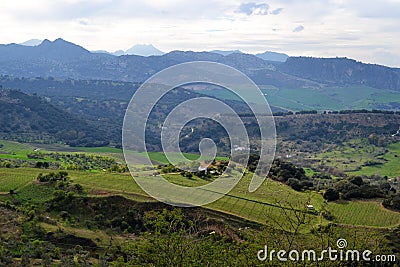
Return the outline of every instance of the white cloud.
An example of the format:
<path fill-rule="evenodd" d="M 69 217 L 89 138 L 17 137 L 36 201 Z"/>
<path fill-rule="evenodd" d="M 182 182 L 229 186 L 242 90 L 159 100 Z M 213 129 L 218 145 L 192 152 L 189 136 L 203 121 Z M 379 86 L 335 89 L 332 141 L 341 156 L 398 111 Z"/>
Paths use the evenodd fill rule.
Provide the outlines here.
<path fill-rule="evenodd" d="M 400 15 L 400 1 L 396 0 L 382 0 L 364 1 L 361 3 L 357 0 L 349 0 L 345 2 L 344 1 L 343 6 L 349 9 L 352 9 L 358 15 L 362 17 L 371 18 L 394 18 L 399 19 Z"/>
<path fill-rule="evenodd" d="M 259 4 L 254 2 L 250 2 L 248 3 L 242 3 L 236 11 L 238 13 L 242 13 L 248 15 L 248 16 L 253 15 L 267 15 L 269 10 L 269 5 L 266 3 L 261 3 Z"/>
<path fill-rule="evenodd" d="M 292 32 L 300 32 L 304 30 L 304 26 L 300 25 L 298 26 L 292 30 L 294 31 Z"/>
<path fill-rule="evenodd" d="M 285 9 L 281 8 L 278 8 L 270 12 L 270 14 L 277 15 L 279 15 L 281 13 L 283 13 L 281 12 Z"/>

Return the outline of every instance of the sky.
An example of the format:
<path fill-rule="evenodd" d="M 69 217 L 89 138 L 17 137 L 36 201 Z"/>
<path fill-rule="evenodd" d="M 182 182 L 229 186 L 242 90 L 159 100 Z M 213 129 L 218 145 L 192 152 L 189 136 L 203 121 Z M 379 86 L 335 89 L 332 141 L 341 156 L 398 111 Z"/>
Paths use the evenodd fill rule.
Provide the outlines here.
<path fill-rule="evenodd" d="M 126 50 L 136 44 L 151 44 L 165 52 L 176 50 L 206 51 L 215 49 L 226 50 L 239 50 L 249 53 L 256 53 L 268 51 L 282 52 L 292 56 L 338 57 L 349 57 L 368 63 L 382 64 L 400 68 L 400 0 L 271 0 L 256 2 L 249 0 L 82 0 L 37 0 L 33 1 L 13 0 L 1 0 L 0 5 L 0 43 L 19 43 L 32 39 L 47 39 L 52 40 L 59 38 L 78 44 L 90 50 L 105 50 L 109 51 Z"/>

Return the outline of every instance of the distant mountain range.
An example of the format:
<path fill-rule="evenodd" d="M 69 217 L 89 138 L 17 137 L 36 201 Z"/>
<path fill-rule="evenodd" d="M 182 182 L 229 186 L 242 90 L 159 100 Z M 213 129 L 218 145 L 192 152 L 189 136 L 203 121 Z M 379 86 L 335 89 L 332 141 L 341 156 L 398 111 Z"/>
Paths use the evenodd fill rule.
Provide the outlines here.
<path fill-rule="evenodd" d="M 29 46 L 14 44 L 0 45 L 0 74 L 21 77 L 47 77 L 81 79 L 93 79 L 141 82 L 164 68 L 177 64 L 192 61 L 210 61 L 222 63 L 239 69 L 260 85 L 269 85 L 281 88 L 322 88 L 326 86 L 340 86 L 359 85 L 400 91 L 400 70 L 378 65 L 366 64 L 345 58 L 336 58 L 330 59 L 306 57 L 290 57 L 284 62 L 264 60 L 254 55 L 233 52 L 224 56 L 219 53 L 206 52 L 174 51 L 163 55 L 146 57 L 133 55 L 116 56 L 104 53 L 93 53 L 80 46 L 61 39 L 53 41 L 45 40 L 38 46 Z M 276 57 L 284 57 L 275 53 L 267 52 L 264 56 L 269 55 Z"/>
<path fill-rule="evenodd" d="M 239 50 L 213 50 L 208 52 L 215 53 L 225 56 L 235 53 L 244 53 Z"/>
<path fill-rule="evenodd" d="M 255 54 L 255 56 L 260 58 L 264 60 L 278 62 L 285 62 L 289 57 L 288 55 L 281 53 L 266 51 L 267 52 Z M 239 50 L 212 50 L 211 53 L 215 53 L 226 56 L 229 55 L 236 53 L 244 54 Z"/>
<path fill-rule="evenodd" d="M 118 50 L 114 52 L 110 52 L 103 50 L 92 51 L 90 52 L 97 53 L 101 53 L 110 54 L 115 56 L 130 55 L 135 55 L 147 57 L 150 56 L 159 56 L 164 54 L 166 54 L 153 46 L 154 45 L 148 44 L 138 44 L 125 51 L 123 50 Z"/>
<path fill-rule="evenodd" d="M 281 53 L 279 53 L 268 51 L 267 52 L 256 54 L 256 56 L 262 59 L 270 61 L 282 62 L 286 62 L 286 61 L 289 57 L 288 55 Z"/>
<path fill-rule="evenodd" d="M 147 57 L 150 56 L 160 56 L 165 54 L 164 52 L 158 49 L 151 44 L 137 44 L 125 51 L 123 50 L 118 50 L 113 52 L 109 52 L 105 50 L 98 50 L 90 51 L 93 53 L 108 54 L 116 56 L 129 55 L 135 55 Z M 285 54 L 267 51 L 263 53 L 255 54 L 258 57 L 265 60 L 272 61 L 281 62 L 285 62 L 289 56 Z M 214 50 L 210 51 L 204 51 L 206 52 L 215 53 L 226 56 L 235 53 L 244 53 L 239 50 Z M 25 46 L 37 46 L 41 44 L 43 40 L 36 39 L 32 39 L 25 42 L 18 44 Z"/>

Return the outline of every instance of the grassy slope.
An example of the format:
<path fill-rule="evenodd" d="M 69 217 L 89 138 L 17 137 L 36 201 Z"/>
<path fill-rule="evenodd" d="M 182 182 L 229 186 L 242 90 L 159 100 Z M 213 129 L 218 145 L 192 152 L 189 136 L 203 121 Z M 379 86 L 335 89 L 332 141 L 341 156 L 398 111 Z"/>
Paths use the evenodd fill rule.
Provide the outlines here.
<path fill-rule="evenodd" d="M 11 141 L 0 140 L 1 147 L 0 148 L 0 159 L 17 159 L 39 161 L 35 159 L 31 159 L 27 157 L 27 154 L 34 152 L 35 149 L 40 149 L 39 152 L 48 153 L 56 152 L 61 153 L 87 153 L 93 155 L 100 155 L 106 157 L 114 158 L 118 162 L 125 162 L 123 151 L 122 149 L 111 147 L 73 147 L 57 144 L 38 144 L 37 146 L 33 144 L 23 144 Z M 168 164 L 169 162 L 164 152 L 148 152 L 147 154 L 144 152 L 134 152 L 138 159 L 144 159 L 148 156 L 156 164 Z M 194 160 L 199 158 L 199 154 L 187 153 L 182 153 L 188 160 Z M 172 160 L 177 159 L 176 153 L 169 153 L 168 157 Z M 226 157 L 216 157 L 217 160 L 230 160 Z M 50 158 L 46 158 L 45 161 L 55 161 Z"/>
<path fill-rule="evenodd" d="M 322 207 L 324 202 L 321 195 L 313 192 L 309 193 L 300 193 L 293 190 L 288 187 L 274 181 L 268 180 L 255 192 L 249 193 L 246 189 L 251 178 L 248 174 L 239 183 L 228 195 L 211 204 L 207 205 L 208 208 L 235 215 L 243 218 L 262 223 L 269 221 L 282 224 L 288 223 L 280 219 L 286 211 L 281 207 L 287 207 L 292 206 L 298 209 L 303 209 L 308 201 L 318 210 Z M 342 204 L 336 203 L 328 203 L 327 208 L 336 217 L 335 222 L 345 224 L 379 227 L 388 227 L 396 225 L 400 223 L 400 214 L 381 208 L 379 201 L 353 201 L 351 202 Z M 148 197 L 138 186 L 129 174 L 100 173 L 73 171 L 69 171 L 69 175 L 74 182 L 81 184 L 90 192 L 94 194 L 101 194 L 105 192 L 121 194 L 140 201 L 149 201 Z M 49 194 L 44 190 L 38 192 L 28 183 L 36 177 L 39 172 L 47 172 L 43 170 L 31 169 L 0 169 L 0 183 L 3 194 L 8 192 L 9 189 L 21 188 L 17 191 L 21 200 L 31 200 L 34 202 L 40 202 L 46 200 Z M 312 224 L 323 222 L 318 216 L 309 216 Z M 193 181 L 189 179 L 185 181 L 188 185 Z"/>
<path fill-rule="evenodd" d="M 323 206 L 324 201 L 320 194 L 314 192 L 308 193 L 299 193 L 279 183 L 268 180 L 255 192 L 249 193 L 247 189 L 251 177 L 247 174 L 229 194 L 206 207 L 232 214 L 254 221 L 264 223 L 270 218 L 279 218 L 283 211 L 280 206 L 287 207 L 292 206 L 302 210 L 308 201 L 318 210 Z M 327 208 L 334 214 L 336 222 L 346 224 L 384 227 L 397 225 L 400 221 L 400 214 L 392 212 L 382 208 L 379 201 L 353 201 L 348 203 L 328 203 Z M 129 173 L 119 174 L 115 173 L 95 172 L 67 171 L 74 182 L 82 184 L 87 190 L 94 194 L 101 194 L 105 192 L 122 194 L 128 197 L 141 201 L 147 201 L 151 200 L 134 181 Z M 20 169 L 8 169 L 0 168 L 0 194 L 6 195 L 10 190 L 17 190 L 21 200 L 31 200 L 35 202 L 47 200 L 49 192 L 30 183 L 40 173 L 51 172 L 47 170 L 18 168 Z M 389 151 L 384 157 L 388 162 L 380 166 L 364 167 L 359 173 L 367 174 L 378 173 L 391 177 L 399 173 L 400 159 L 394 155 L 400 155 L 400 143 L 389 146 Z M 24 159 L 27 153 L 33 151 L 34 147 L 32 146 L 5 141 L 0 141 L 3 145 L 0 151 L 8 152 L 5 156 L 14 155 Z M 186 186 L 202 186 L 208 182 L 198 178 L 188 179 L 176 174 L 165 177 L 175 183 Z M 86 153 L 95 153 L 105 155 L 120 154 L 121 150 L 113 148 L 88 148 Z M 166 163 L 166 156 L 162 153 L 155 152 L 148 154 L 153 160 Z M 354 159 L 354 152 L 350 148 L 341 152 L 345 160 L 349 157 Z M 198 155 L 186 154 L 189 159 L 194 159 Z M 142 172 L 142 175 L 148 175 L 152 172 Z M 313 217 L 314 222 L 318 222 L 319 218 Z M 339 155 L 326 155 L 331 158 Z"/>
<path fill-rule="evenodd" d="M 311 157 L 312 159 L 321 160 L 321 163 L 327 166 L 331 166 L 341 170 L 351 172 L 356 170 L 362 166 L 368 161 L 377 161 L 377 155 L 384 153 L 385 148 L 379 148 L 375 146 L 369 144 L 364 140 L 355 139 L 350 142 L 346 143 L 342 146 L 332 150 L 314 155 Z"/>
<path fill-rule="evenodd" d="M 43 170 L 35 169 L 8 169 L 0 168 L 0 192 L 3 193 L 7 193 L 10 191 L 8 190 L 13 190 L 18 189 L 26 185 L 36 178 L 39 173 L 44 171 Z"/>
<path fill-rule="evenodd" d="M 400 177 L 400 142 L 392 144 L 386 147 L 378 147 L 368 144 L 366 140 L 355 139 L 351 141 L 344 143 L 343 146 L 328 151 L 324 151 L 320 153 L 314 153 L 309 155 L 309 159 L 314 160 L 316 165 L 321 165 L 333 167 L 344 171 L 350 175 L 368 175 L 366 176 L 375 175 L 388 176 L 389 178 Z M 378 164 L 373 166 L 365 166 L 369 161 Z M 307 173 L 312 175 L 312 171 L 306 169 Z"/>
<path fill-rule="evenodd" d="M 35 148 L 27 144 L 22 144 L 17 142 L 2 140 L 0 140 L 0 145 L 1 143 L 2 147 L 0 147 L 0 159 L 4 159 L 8 158 L 15 159 L 20 159 L 29 160 L 26 155 L 29 153 L 33 152 L 34 149 Z"/>
<path fill-rule="evenodd" d="M 400 175 L 400 142 L 398 143 L 392 144 L 387 147 L 387 149 L 389 152 L 384 155 L 383 158 L 386 162 L 380 165 L 374 166 L 368 166 L 364 167 L 359 171 L 353 173 L 355 174 L 363 174 L 367 175 L 378 174 L 382 176 L 395 177 L 399 177 Z"/>
<path fill-rule="evenodd" d="M 336 221 L 340 223 L 361 226 L 393 226 L 400 223 L 399 218 L 399 212 L 390 211 L 382 207 L 381 202 L 376 200 L 371 201 L 352 201 L 340 203 L 330 203 L 328 206 L 328 210 L 332 212 L 336 218 Z"/>
<path fill-rule="evenodd" d="M 400 103 L 400 93 L 391 90 L 377 89 L 365 86 L 337 87 L 328 87 L 320 89 L 302 88 L 301 89 L 295 88 L 290 89 L 286 88 L 278 88 L 267 85 L 259 85 L 260 89 L 265 95 L 270 105 L 296 111 L 303 110 L 332 110 L 355 109 L 372 109 L 395 102 Z M 212 95 L 224 99 L 230 99 L 237 100 L 237 97 L 230 93 L 224 90 L 213 89 L 201 91 L 201 93 Z"/>

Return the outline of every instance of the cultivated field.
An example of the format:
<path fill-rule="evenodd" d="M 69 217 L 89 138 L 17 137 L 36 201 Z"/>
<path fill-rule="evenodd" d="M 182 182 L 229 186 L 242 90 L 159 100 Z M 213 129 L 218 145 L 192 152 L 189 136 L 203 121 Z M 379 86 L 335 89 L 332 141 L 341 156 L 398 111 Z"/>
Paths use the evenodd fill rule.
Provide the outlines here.
<path fill-rule="evenodd" d="M 305 205 L 312 204 L 318 212 L 323 208 L 330 211 L 334 217 L 334 222 L 342 224 L 377 227 L 391 227 L 400 223 L 400 214 L 383 208 L 378 201 L 354 201 L 343 203 L 331 203 L 325 204 L 321 195 L 314 192 L 296 192 L 289 187 L 269 179 L 256 191 L 250 194 L 247 190 L 251 177 L 248 173 L 230 193 L 219 200 L 206 206 L 207 208 L 220 211 L 261 223 L 271 223 L 285 225 L 285 216 L 293 216 L 295 212 L 306 212 Z M 72 171 L 68 171 L 70 177 L 73 182 L 81 184 L 89 194 L 100 195 L 120 194 L 139 201 L 153 201 L 139 187 L 128 172 L 123 174 L 104 172 Z M 30 200 L 34 202 L 41 202 L 51 197 L 52 192 L 41 186 L 29 183 L 35 179 L 39 173 L 48 173 L 50 170 L 26 169 L 0 169 L 0 190 L 4 196 L 12 189 L 17 191 L 17 198 L 24 200 Z M 180 184 L 184 183 L 188 186 L 197 186 L 205 183 L 200 179 L 191 180 L 178 175 L 169 175 L 168 179 Z M 318 215 L 308 214 L 306 220 L 313 222 L 309 225 L 314 225 L 318 223 L 328 223 Z"/>

